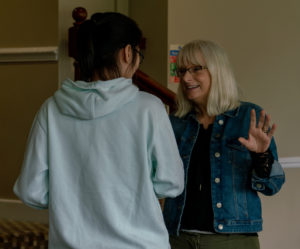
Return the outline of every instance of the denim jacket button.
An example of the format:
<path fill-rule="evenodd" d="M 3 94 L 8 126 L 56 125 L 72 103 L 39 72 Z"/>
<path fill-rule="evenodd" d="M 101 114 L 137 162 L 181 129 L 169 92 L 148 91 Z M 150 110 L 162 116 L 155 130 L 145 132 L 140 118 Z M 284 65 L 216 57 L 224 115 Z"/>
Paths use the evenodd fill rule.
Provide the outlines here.
<path fill-rule="evenodd" d="M 222 207 L 222 203 L 219 202 L 216 204 L 217 208 L 221 208 Z"/>
<path fill-rule="evenodd" d="M 218 152 L 216 152 L 215 155 L 216 158 L 219 158 L 220 157 L 220 153 Z"/>
<path fill-rule="evenodd" d="M 218 178 L 215 178 L 215 183 L 220 183 L 220 178 L 216 177 Z"/>
<path fill-rule="evenodd" d="M 218 132 L 215 136 L 215 138 L 220 138 L 221 136 Z"/>
<path fill-rule="evenodd" d="M 218 227 L 219 230 L 223 230 L 223 225 L 221 224 L 219 224 Z"/>
<path fill-rule="evenodd" d="M 258 183 L 257 182 L 256 186 L 259 190 L 260 189 L 262 188 L 262 184 Z"/>
<path fill-rule="evenodd" d="M 218 121 L 219 125 L 223 125 L 224 123 L 224 121 L 222 120 L 220 120 Z"/>

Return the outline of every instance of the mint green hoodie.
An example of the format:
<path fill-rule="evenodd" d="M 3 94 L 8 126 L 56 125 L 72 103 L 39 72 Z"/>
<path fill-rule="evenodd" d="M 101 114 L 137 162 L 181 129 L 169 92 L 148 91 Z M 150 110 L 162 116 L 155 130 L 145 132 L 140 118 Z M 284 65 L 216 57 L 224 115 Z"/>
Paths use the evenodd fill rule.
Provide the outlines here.
<path fill-rule="evenodd" d="M 49 209 L 49 249 L 58 249 L 169 249 L 168 235 L 157 198 L 174 197 L 182 193 L 184 183 L 183 168 L 172 129 L 165 108 L 159 99 L 149 94 L 139 91 L 132 83 L 131 79 L 119 78 L 108 81 L 100 81 L 89 83 L 81 81 L 74 82 L 67 80 L 57 92 L 43 104 L 36 116 L 29 137 L 21 173 L 14 186 L 15 193 L 24 203 L 34 208 Z"/>

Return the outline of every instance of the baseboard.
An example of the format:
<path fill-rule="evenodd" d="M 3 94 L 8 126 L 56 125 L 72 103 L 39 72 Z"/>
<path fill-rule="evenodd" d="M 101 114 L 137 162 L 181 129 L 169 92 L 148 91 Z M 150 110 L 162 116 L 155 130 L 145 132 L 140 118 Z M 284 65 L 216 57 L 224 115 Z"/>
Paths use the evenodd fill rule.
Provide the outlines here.
<path fill-rule="evenodd" d="M 281 157 L 283 158 L 279 158 L 279 162 L 280 162 L 283 168 L 300 168 L 300 157 Z"/>

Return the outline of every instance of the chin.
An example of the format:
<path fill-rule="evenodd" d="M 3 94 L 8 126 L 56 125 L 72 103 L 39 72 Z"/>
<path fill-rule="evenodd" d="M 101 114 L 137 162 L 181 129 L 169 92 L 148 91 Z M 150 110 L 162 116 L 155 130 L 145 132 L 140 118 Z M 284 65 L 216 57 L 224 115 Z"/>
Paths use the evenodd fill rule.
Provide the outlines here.
<path fill-rule="evenodd" d="M 199 96 L 190 95 L 186 95 L 186 98 L 191 101 L 198 99 L 199 99 Z"/>

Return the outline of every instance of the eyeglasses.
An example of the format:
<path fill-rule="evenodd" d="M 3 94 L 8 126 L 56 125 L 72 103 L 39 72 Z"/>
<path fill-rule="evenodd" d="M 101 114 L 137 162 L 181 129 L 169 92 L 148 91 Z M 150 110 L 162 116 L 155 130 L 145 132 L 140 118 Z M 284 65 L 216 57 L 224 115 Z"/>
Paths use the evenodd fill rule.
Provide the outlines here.
<path fill-rule="evenodd" d="M 178 68 L 176 69 L 176 73 L 178 77 L 182 77 L 186 74 L 187 70 L 192 76 L 196 75 L 201 71 L 205 69 L 208 69 L 207 66 L 196 65 L 198 66 L 193 66 L 189 68 Z"/>
<path fill-rule="evenodd" d="M 141 51 L 140 51 L 135 48 L 132 49 L 136 52 L 137 52 L 140 57 L 140 61 L 139 64 L 141 65 L 144 59 L 144 56 Z"/>

